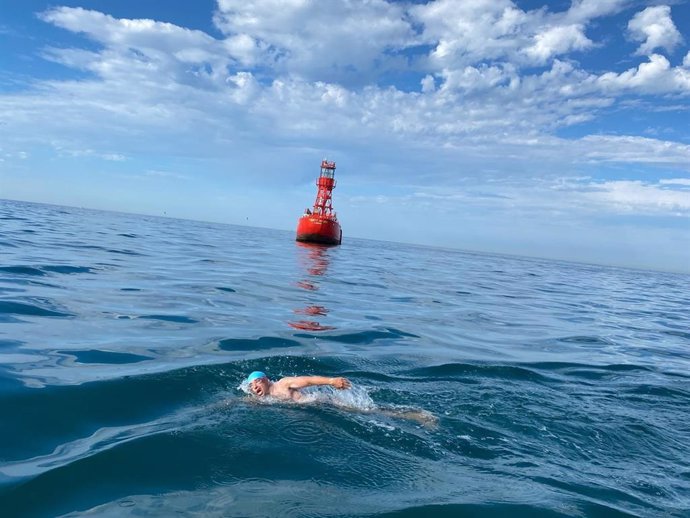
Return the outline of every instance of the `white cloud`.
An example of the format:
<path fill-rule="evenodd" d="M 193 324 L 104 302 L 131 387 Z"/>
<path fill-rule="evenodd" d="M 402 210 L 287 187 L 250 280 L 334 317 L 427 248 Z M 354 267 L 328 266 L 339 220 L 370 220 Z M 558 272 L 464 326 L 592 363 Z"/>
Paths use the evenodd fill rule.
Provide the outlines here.
<path fill-rule="evenodd" d="M 223 42 L 227 52 L 245 66 L 255 66 L 261 62 L 262 55 L 266 50 L 266 45 L 260 44 L 257 40 L 246 34 L 235 34 L 227 37 Z"/>
<path fill-rule="evenodd" d="M 572 22 L 582 23 L 587 22 L 596 18 L 613 14 L 617 12 L 631 2 L 628 0 L 573 0 L 569 9 L 566 15 L 567 19 Z"/>
<path fill-rule="evenodd" d="M 434 77 L 428 73 L 421 81 L 422 91 L 424 93 L 429 93 L 435 91 L 436 87 Z"/>
<path fill-rule="evenodd" d="M 592 47 L 593 43 L 584 35 L 584 27 L 581 25 L 568 25 L 551 27 L 542 32 L 535 35 L 533 45 L 525 49 L 525 53 L 532 58 L 537 63 L 545 63 L 552 57 L 576 50 L 583 50 Z"/>
<path fill-rule="evenodd" d="M 504 84 L 513 77 L 512 70 L 506 70 L 500 67 L 482 65 L 478 67 L 468 66 L 461 69 L 447 70 L 443 72 L 444 79 L 443 90 L 462 90 L 466 93 L 475 90 L 482 90 L 484 91 L 492 89 L 498 85 Z"/>
<path fill-rule="evenodd" d="M 671 10 L 669 6 L 663 5 L 658 6 L 648 7 L 634 16 L 628 24 L 628 33 L 633 40 L 642 42 L 635 54 L 646 55 L 653 53 L 656 49 L 664 49 L 671 51 L 684 40 L 676 27 L 671 17 Z"/>
<path fill-rule="evenodd" d="M 595 119 L 601 110 L 615 105 L 620 95 L 664 93 L 689 94 L 688 68 L 671 67 L 667 59 L 654 53 L 647 62 L 625 72 L 596 74 L 584 70 L 575 62 L 555 56 L 593 45 L 584 32 L 590 20 L 620 10 L 622 2 L 575 2 L 567 12 L 521 11 L 509 0 L 466 2 L 440 0 L 421 5 L 388 4 L 382 0 L 341 4 L 331 13 L 321 3 L 304 0 L 276 9 L 270 5 L 220 1 L 216 21 L 227 33 L 223 41 L 202 33 L 151 20 L 121 20 L 92 11 L 62 7 L 43 13 L 44 20 L 83 34 L 102 44 L 100 50 L 46 49 L 46 55 L 64 64 L 96 74 L 88 80 L 43 82 L 33 90 L 0 96 L 0 108 L 10 122 L 6 132 L 35 142 L 60 141 L 65 149 L 81 149 L 82 155 L 120 161 L 140 153 L 183 153 L 192 157 L 231 156 L 234 150 L 263 149 L 267 146 L 306 147 L 340 146 L 382 156 L 381 160 L 411 159 L 431 154 L 428 175 L 452 182 L 459 170 L 445 165 L 458 161 L 478 175 L 490 167 L 504 169 L 506 176 L 536 169 L 541 173 L 574 164 L 631 163 L 686 168 L 690 158 L 686 145 L 632 136 L 595 136 L 569 140 L 553 137 L 554 130 Z M 324 62 L 342 70 L 357 60 L 374 75 L 378 60 L 397 60 L 399 52 L 422 41 L 431 44 L 425 64 L 433 69 L 420 80 L 418 92 L 370 84 L 360 87 L 325 79 L 323 52 L 339 46 Z M 324 28 L 332 28 L 335 15 L 346 19 L 337 35 L 319 40 Z M 349 43 L 356 33 L 363 42 L 350 46 L 337 39 L 345 34 Z M 526 74 L 523 68 L 527 63 L 548 65 Z M 369 18 L 360 27 L 354 21 Z M 290 29 L 304 26 L 304 33 Z"/>
<path fill-rule="evenodd" d="M 109 46 L 127 47 L 132 46 L 138 49 L 149 49 L 171 54 L 191 47 L 201 54 L 204 49 L 209 49 L 217 43 L 213 38 L 200 31 L 187 29 L 168 23 L 145 19 L 117 19 L 101 12 L 80 8 L 58 7 L 39 14 L 41 19 L 68 30 L 85 34 L 97 41 Z"/>
<path fill-rule="evenodd" d="M 690 217 L 690 190 L 684 188 L 685 183 L 679 186 L 674 182 L 629 180 L 604 180 L 587 177 L 559 177 L 550 179 L 533 179 L 528 185 L 518 179 L 489 182 L 484 179 L 477 179 L 460 187 L 446 188 L 419 185 L 412 193 L 396 197 L 387 196 L 385 200 L 391 206 L 401 205 L 438 210 L 450 214 L 459 211 L 489 212 L 524 217 L 538 217 L 545 214 L 560 218 L 584 218 L 599 215 L 638 215 Z M 375 203 L 378 195 L 354 197 L 350 202 L 359 206 Z"/>
<path fill-rule="evenodd" d="M 459 68 L 484 62 L 506 61 L 517 67 L 549 64 L 551 59 L 575 51 L 587 50 L 595 45 L 586 35 L 586 26 L 596 18 L 610 15 L 618 11 L 626 4 L 628 0 L 575 0 L 568 11 L 551 13 L 546 7 L 529 11 L 522 10 L 512 0 L 483 0 L 471 2 L 463 2 L 456 0 L 437 0 L 409 8 L 409 13 L 412 19 L 423 26 L 420 39 L 435 47 L 429 56 L 428 66 L 435 71 L 451 68 Z"/>
<path fill-rule="evenodd" d="M 596 83 L 606 92 L 618 90 L 633 90 L 639 93 L 648 94 L 679 93 L 690 94 L 690 69 L 679 67 L 671 67 L 667 58 L 658 54 L 650 54 L 649 61 L 619 74 L 612 72 L 605 73 L 596 79 Z"/>
<path fill-rule="evenodd" d="M 227 36 L 226 47 L 233 57 L 242 63 L 266 65 L 281 73 L 298 75 L 308 80 L 323 79 L 344 82 L 357 78 L 366 78 L 377 69 L 396 68 L 396 61 L 387 52 L 400 50 L 415 44 L 415 34 L 410 23 L 405 18 L 405 6 L 383 0 L 340 2 L 326 2 L 305 0 L 248 2 L 244 0 L 218 0 L 218 9 L 214 18 L 217 27 Z"/>
<path fill-rule="evenodd" d="M 635 136 L 588 136 L 581 139 L 582 149 L 582 157 L 587 160 L 606 162 L 634 163 L 643 164 L 671 164 L 690 169 L 690 145 L 670 141 L 666 141 Z"/>
<path fill-rule="evenodd" d="M 42 20 L 71 31 L 82 33 L 105 46 L 107 50 L 100 52 L 91 52 L 69 49 L 49 49 L 47 55 L 64 64 L 88 70 L 104 78 L 125 79 L 135 75 L 143 79 L 155 75 L 162 79 L 166 77 L 182 83 L 202 80 L 216 82 L 223 81 L 227 73 L 227 67 L 232 61 L 220 42 L 200 31 L 187 29 L 168 23 L 144 19 L 117 19 L 102 13 L 81 8 L 58 7 L 39 14 Z"/>
<path fill-rule="evenodd" d="M 681 190 L 675 190 L 664 188 L 657 184 L 652 184 L 641 181 L 608 181 L 590 184 L 591 191 L 584 194 L 584 198 L 609 207 L 614 210 L 631 213 L 674 213 L 678 215 L 690 216 L 690 192 Z"/>
<path fill-rule="evenodd" d="M 492 59 L 501 59 L 514 52 L 520 41 L 525 39 L 521 34 L 523 27 L 528 21 L 527 14 L 514 6 L 511 0 L 480 0 L 472 2 L 459 2 L 452 0 L 438 0 L 425 4 L 417 5 L 410 8 L 412 18 L 423 25 L 423 40 L 435 46 L 429 57 L 430 65 L 436 69 L 462 66 Z"/>
<path fill-rule="evenodd" d="M 261 88 L 258 82 L 250 72 L 239 72 L 226 78 L 226 83 L 234 87 L 234 90 L 230 92 L 232 99 L 237 103 L 241 105 L 246 104 L 257 97 L 260 93 Z"/>

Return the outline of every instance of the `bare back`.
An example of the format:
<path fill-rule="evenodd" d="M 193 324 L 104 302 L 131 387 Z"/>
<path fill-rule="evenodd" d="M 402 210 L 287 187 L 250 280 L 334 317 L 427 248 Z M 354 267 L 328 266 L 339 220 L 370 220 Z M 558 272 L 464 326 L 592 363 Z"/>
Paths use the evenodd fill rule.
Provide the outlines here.
<path fill-rule="evenodd" d="M 302 396 L 301 392 L 297 389 L 291 387 L 290 384 L 291 378 L 284 378 L 280 380 L 273 383 L 270 388 L 270 396 L 280 399 L 290 399 L 294 401 L 299 401 Z"/>

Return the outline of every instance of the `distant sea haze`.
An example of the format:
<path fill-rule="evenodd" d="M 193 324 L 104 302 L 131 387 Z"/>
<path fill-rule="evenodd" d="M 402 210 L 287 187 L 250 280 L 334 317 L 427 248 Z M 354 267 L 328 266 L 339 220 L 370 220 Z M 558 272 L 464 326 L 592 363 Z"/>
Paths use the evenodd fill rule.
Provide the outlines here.
<path fill-rule="evenodd" d="M 3 517 L 108 516 L 477 516 L 686 516 L 690 507 L 690 373 L 690 276 L 474 253 L 353 239 L 345 235 L 342 246 L 327 248 L 297 243 L 288 232 L 0 200 L 0 513 Z M 307 389 L 306 404 L 258 401 L 241 390 L 245 376 L 260 369 L 273 378 L 305 374 L 349 377 L 353 390 Z"/>

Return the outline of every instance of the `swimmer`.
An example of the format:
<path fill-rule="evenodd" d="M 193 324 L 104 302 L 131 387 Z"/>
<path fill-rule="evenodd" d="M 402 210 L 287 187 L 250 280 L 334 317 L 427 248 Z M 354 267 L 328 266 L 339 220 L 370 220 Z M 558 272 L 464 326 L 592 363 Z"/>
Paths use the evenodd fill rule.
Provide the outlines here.
<path fill-rule="evenodd" d="M 365 398 L 364 405 L 352 405 L 345 401 L 330 398 L 324 399 L 301 393 L 300 389 L 315 386 L 330 386 L 340 390 L 352 389 L 352 385 L 348 379 L 340 377 L 333 378 L 318 376 L 308 376 L 286 377 L 274 382 L 269 379 L 266 374 L 260 371 L 254 371 L 245 380 L 246 386 L 251 393 L 260 397 L 268 396 L 283 400 L 299 401 L 303 403 L 326 402 L 341 408 L 366 414 L 378 414 L 395 418 L 413 421 L 429 429 L 435 429 L 438 424 L 438 418 L 426 410 L 407 407 L 399 407 L 393 406 L 383 407 L 376 405 L 365 392 Z M 357 397 L 357 389 L 353 389 L 355 397 Z M 359 397 L 362 398 L 360 390 Z"/>
<path fill-rule="evenodd" d="M 254 371 L 248 377 L 246 381 L 252 393 L 260 397 L 269 396 L 279 399 L 288 400 L 299 401 L 302 396 L 300 389 L 312 386 L 321 386 L 326 385 L 341 390 L 349 389 L 352 385 L 348 379 L 341 377 L 332 378 L 320 376 L 308 376 L 286 377 L 274 382 L 269 379 L 266 374 L 260 371 Z"/>

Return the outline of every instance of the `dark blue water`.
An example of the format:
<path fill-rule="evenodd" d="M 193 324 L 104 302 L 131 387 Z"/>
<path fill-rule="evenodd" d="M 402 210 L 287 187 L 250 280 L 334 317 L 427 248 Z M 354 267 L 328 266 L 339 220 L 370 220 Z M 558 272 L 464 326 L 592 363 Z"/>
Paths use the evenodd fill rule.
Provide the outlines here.
<path fill-rule="evenodd" d="M 13 202 L 0 202 L 0 515 L 7 516 L 416 516 L 690 516 L 690 276 L 453 251 L 347 238 L 339 248 L 299 246 L 288 232 Z M 351 392 L 318 393 L 314 404 L 258 404 L 237 388 L 247 372 L 263 369 L 272 377 L 305 374 L 349 377 L 355 386 Z"/>

